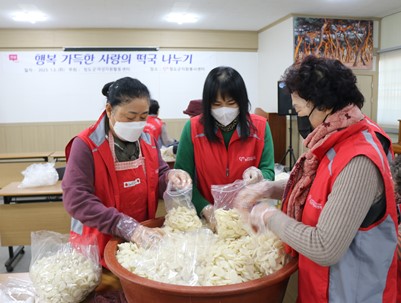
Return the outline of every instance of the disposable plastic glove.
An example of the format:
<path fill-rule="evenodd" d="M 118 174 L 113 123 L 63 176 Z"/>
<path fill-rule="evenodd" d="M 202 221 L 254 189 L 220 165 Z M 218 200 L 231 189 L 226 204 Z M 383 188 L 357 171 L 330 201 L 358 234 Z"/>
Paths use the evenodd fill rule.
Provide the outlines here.
<path fill-rule="evenodd" d="M 178 189 L 180 189 L 188 187 L 192 185 L 192 180 L 190 176 L 186 171 L 179 169 L 172 169 L 168 171 L 166 178 L 167 178 L 167 182 L 171 182 L 174 187 Z"/>
<path fill-rule="evenodd" d="M 162 239 L 164 235 L 163 231 L 159 228 L 150 228 L 142 225 L 138 225 L 136 229 L 134 231 L 131 238 L 131 241 L 136 243 L 137 245 L 141 247 L 148 248 L 157 245 Z"/>
<path fill-rule="evenodd" d="M 204 207 L 201 213 L 201 216 L 203 216 L 207 222 L 211 230 L 214 231 L 216 230 L 216 221 L 214 213 L 214 207 L 211 205 L 206 205 L 208 206 Z"/>
<path fill-rule="evenodd" d="M 263 180 L 263 181 L 253 184 L 248 185 L 238 193 L 233 202 L 233 207 L 238 209 L 240 211 L 250 211 L 257 202 L 262 200 L 266 198 L 280 200 L 282 196 L 287 180 L 269 181 L 271 180 Z"/>
<path fill-rule="evenodd" d="M 140 246 L 142 246 L 146 248 L 158 243 L 161 239 L 164 234 L 161 229 L 157 228 L 149 228 L 142 225 L 134 219 L 128 216 L 123 214 L 117 225 L 114 233 L 118 236 L 123 238 L 128 241 L 136 242 Z"/>
<path fill-rule="evenodd" d="M 254 231 L 258 233 L 262 233 L 269 229 L 268 228 L 268 221 L 270 217 L 278 211 L 278 209 L 270 203 L 268 202 L 260 202 L 255 205 L 252 209 L 250 213 L 249 219 L 249 223 Z"/>
<path fill-rule="evenodd" d="M 242 177 L 246 184 L 253 184 L 263 180 L 263 176 L 261 170 L 253 166 L 251 166 L 244 171 Z"/>
<path fill-rule="evenodd" d="M 236 208 L 241 211 L 250 212 L 254 205 L 265 197 L 274 183 L 274 181 L 265 180 L 255 184 L 251 184 L 244 187 L 237 195 L 234 199 L 233 204 L 234 208 Z"/>

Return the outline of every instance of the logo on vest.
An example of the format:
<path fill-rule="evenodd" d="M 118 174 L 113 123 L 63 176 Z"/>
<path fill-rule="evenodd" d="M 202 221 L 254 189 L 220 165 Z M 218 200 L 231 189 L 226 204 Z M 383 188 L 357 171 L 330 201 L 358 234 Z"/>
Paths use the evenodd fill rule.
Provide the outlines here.
<path fill-rule="evenodd" d="M 308 201 L 311 206 L 316 209 L 321 209 L 323 208 L 322 204 L 321 204 L 316 201 L 309 195 L 308 197 Z"/>
<path fill-rule="evenodd" d="M 153 125 L 149 123 L 147 123 L 149 124 L 145 125 L 153 130 L 156 130 L 156 127 Z"/>
<path fill-rule="evenodd" d="M 127 188 L 135 186 L 141 183 L 141 182 L 140 178 L 136 178 L 136 179 L 132 181 L 128 181 L 124 182 L 124 188 Z"/>
<path fill-rule="evenodd" d="M 251 156 L 249 157 L 239 157 L 239 161 L 242 162 L 247 162 L 256 160 L 256 156 Z"/>

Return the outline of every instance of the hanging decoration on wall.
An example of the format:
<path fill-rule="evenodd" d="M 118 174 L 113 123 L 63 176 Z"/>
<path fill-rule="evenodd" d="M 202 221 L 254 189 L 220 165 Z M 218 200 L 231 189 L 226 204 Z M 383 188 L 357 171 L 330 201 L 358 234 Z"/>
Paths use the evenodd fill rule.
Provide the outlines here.
<path fill-rule="evenodd" d="M 296 62 L 309 55 L 314 55 L 320 57 L 326 57 L 339 60 L 345 65 L 353 69 L 372 69 L 373 57 L 373 21 L 371 20 L 330 19 L 326 18 L 312 18 L 294 17 L 294 61 Z"/>

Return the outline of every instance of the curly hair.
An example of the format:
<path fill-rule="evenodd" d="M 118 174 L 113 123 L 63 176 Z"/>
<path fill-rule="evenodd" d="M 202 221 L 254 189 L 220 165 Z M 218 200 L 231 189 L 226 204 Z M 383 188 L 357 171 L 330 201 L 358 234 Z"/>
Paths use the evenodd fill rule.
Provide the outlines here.
<path fill-rule="evenodd" d="M 394 187 L 396 202 L 399 205 L 401 202 L 401 156 L 396 156 L 393 161 L 390 162 L 391 173 L 393 178 Z M 400 224 L 398 226 L 398 235 L 397 250 L 398 260 L 401 260 L 401 224 Z M 400 217 L 399 220 L 398 222 L 400 223 Z"/>
<path fill-rule="evenodd" d="M 394 186 L 394 187 L 396 194 L 401 195 L 401 156 L 396 156 L 393 161 L 390 162 L 391 172 L 393 178 Z"/>
<path fill-rule="evenodd" d="M 302 62 L 295 63 L 286 70 L 282 78 L 291 93 L 296 92 L 302 98 L 310 102 L 320 110 L 332 109 L 333 113 L 349 105 L 353 104 L 362 109 L 364 98 L 362 94 L 359 90 L 356 85 L 357 80 L 351 69 L 342 64 L 339 60 L 315 57 L 311 55 L 306 57 Z"/>

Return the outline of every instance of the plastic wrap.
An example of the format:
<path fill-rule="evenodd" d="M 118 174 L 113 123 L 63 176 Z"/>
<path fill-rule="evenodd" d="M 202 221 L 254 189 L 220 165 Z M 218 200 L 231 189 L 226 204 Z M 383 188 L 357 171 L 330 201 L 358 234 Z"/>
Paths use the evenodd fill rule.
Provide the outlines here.
<path fill-rule="evenodd" d="M 46 163 L 35 163 L 28 166 L 25 170 L 21 172 L 24 177 L 22 181 L 19 185 L 20 188 L 27 188 L 32 187 L 47 186 L 56 184 L 59 178 L 59 176 L 55 168 L 55 162 L 48 162 Z"/>
<path fill-rule="evenodd" d="M 40 231 L 31 233 L 31 239 L 32 255 L 29 274 L 40 303 L 75 303 L 80 302 L 85 299 L 90 292 L 94 290 L 101 280 L 102 269 L 100 265 L 99 256 L 99 250 L 97 244 L 94 239 L 84 239 L 74 242 L 73 246 L 69 241 L 69 235 L 65 235 L 49 231 Z"/>

